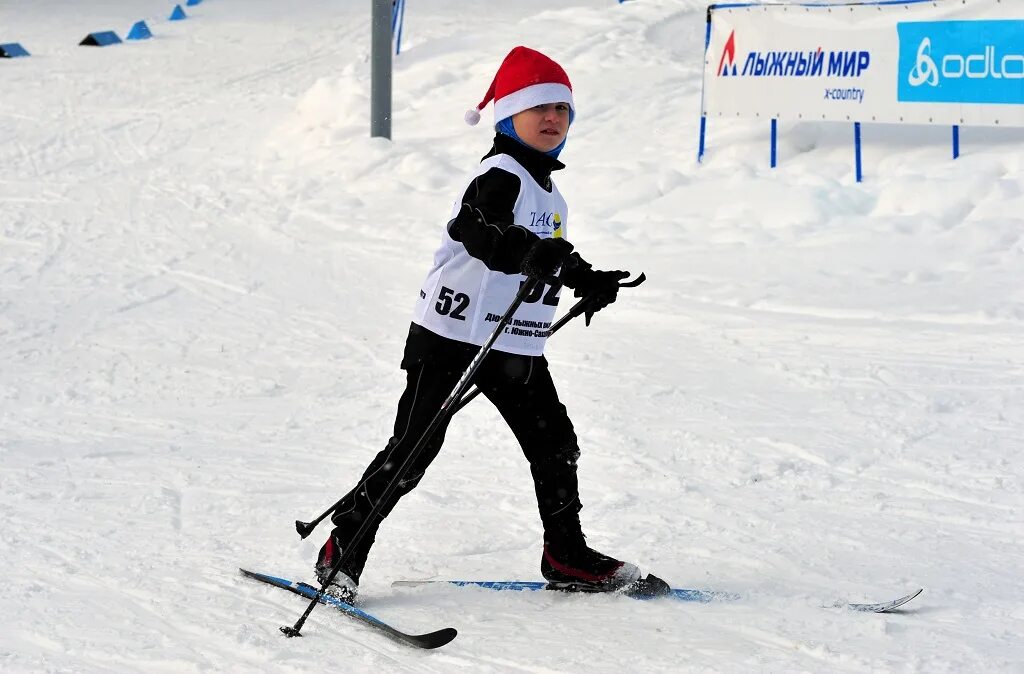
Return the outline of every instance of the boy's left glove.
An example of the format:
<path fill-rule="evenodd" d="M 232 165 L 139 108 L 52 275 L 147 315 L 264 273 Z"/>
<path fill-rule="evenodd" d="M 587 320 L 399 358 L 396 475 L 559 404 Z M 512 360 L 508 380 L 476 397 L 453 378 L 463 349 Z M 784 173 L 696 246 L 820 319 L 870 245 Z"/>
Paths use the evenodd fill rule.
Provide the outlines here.
<path fill-rule="evenodd" d="M 537 240 L 527 251 L 521 262 L 521 272 L 529 277 L 540 278 L 550 276 L 565 263 L 573 249 L 573 245 L 564 239 L 546 238 Z"/>

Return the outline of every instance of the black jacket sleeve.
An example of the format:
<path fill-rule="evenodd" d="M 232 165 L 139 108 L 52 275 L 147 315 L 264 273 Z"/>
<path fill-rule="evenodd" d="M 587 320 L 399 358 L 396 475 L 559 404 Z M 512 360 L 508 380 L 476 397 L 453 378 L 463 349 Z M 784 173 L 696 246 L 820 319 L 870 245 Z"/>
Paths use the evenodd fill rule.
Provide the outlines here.
<path fill-rule="evenodd" d="M 521 186 L 519 176 L 498 168 L 492 168 L 472 181 L 463 197 L 461 210 L 448 224 L 448 233 L 453 239 L 462 243 L 470 255 L 480 260 L 491 270 L 510 274 L 519 273 L 524 255 L 540 237 L 521 226 L 515 224 L 513 211 Z"/>

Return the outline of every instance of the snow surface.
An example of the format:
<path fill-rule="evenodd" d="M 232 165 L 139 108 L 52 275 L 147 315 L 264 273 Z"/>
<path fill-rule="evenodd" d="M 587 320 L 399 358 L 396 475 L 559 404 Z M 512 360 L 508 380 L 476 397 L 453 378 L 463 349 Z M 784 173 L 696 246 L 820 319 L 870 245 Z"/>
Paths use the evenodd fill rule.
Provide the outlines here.
<path fill-rule="evenodd" d="M 23 671 L 958 672 L 1024 672 L 1023 452 L 1024 448 L 1024 131 L 964 128 L 962 159 L 950 160 L 949 129 L 865 126 L 865 183 L 854 183 L 850 126 L 781 124 L 780 169 L 768 169 L 768 122 L 710 121 L 706 162 L 695 163 L 705 8 L 696 0 L 457 1 L 409 1 L 402 55 L 396 61 L 394 142 L 368 139 L 368 2 L 206 0 L 180 24 L 165 21 L 173 3 L 151 0 L 49 0 L 0 4 L 0 41 L 20 41 L 34 56 L 0 63 L 0 558 L 7 585 L 0 618 L 0 671 Z M 326 529 L 300 543 L 291 522 L 313 517 L 344 492 L 387 438 L 404 377 L 397 365 L 413 302 L 457 190 L 490 143 L 487 125 L 465 127 L 462 112 L 479 101 L 504 53 L 520 42 L 544 50 L 566 65 L 580 109 L 557 181 L 570 202 L 574 243 L 597 266 L 645 271 L 650 280 L 585 327 L 574 323 L 550 341 L 548 357 L 581 439 L 582 516 L 591 543 L 680 585 L 741 593 L 744 601 L 706 605 L 447 588 L 391 589 L 391 580 L 427 578 L 539 578 L 540 529 L 526 462 L 492 408 L 476 402 L 454 420 L 443 455 L 383 527 L 363 581 L 365 608 L 411 632 L 456 626 L 461 636 L 438 652 L 415 652 L 320 607 L 298 640 L 285 640 L 276 628 L 296 620 L 305 602 L 238 577 L 237 566 L 305 579 Z M 836 600 L 882 601 L 921 586 L 926 592 L 897 615 L 865 615 L 819 608 Z M 102 49 L 75 47 L 89 30 L 126 30 L 144 17 L 157 39 Z"/>

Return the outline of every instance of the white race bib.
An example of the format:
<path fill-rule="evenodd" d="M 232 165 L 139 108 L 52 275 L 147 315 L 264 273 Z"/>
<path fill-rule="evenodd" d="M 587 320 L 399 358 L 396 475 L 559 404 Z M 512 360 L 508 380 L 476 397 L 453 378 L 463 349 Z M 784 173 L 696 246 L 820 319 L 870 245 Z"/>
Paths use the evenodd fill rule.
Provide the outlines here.
<path fill-rule="evenodd" d="M 462 243 L 451 238 L 446 228 L 432 268 L 422 286 L 412 321 L 439 335 L 459 341 L 482 345 L 493 331 L 527 278 L 521 274 L 507 274 L 490 270 L 482 261 L 471 256 Z M 486 158 L 454 204 L 451 217 L 455 218 L 462 209 L 462 196 L 473 180 L 495 167 L 519 176 L 521 186 L 514 208 L 514 224 L 527 229 L 541 238 L 566 238 L 567 205 L 554 183 L 550 193 L 540 187 L 530 173 L 509 155 L 500 154 Z M 494 345 L 495 350 L 522 355 L 541 355 L 558 303 L 561 287 L 543 284 L 526 298 Z"/>

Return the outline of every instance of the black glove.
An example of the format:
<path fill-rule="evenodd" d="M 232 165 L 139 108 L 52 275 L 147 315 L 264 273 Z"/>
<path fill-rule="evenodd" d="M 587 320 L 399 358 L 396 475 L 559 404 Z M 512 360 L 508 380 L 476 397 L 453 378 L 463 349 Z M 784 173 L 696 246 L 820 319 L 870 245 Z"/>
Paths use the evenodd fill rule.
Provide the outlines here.
<path fill-rule="evenodd" d="M 521 265 L 521 272 L 529 277 L 540 278 L 552 275 L 565 261 L 573 250 L 573 245 L 564 239 L 546 238 L 537 241 L 529 248 L 523 258 Z"/>
<path fill-rule="evenodd" d="M 581 269 L 577 273 L 572 285 L 575 297 L 580 298 L 586 298 L 586 316 L 588 325 L 593 314 L 608 306 L 616 300 L 620 281 L 630 277 L 630 272 L 617 270 L 611 271 L 605 271 L 590 269 Z"/>

